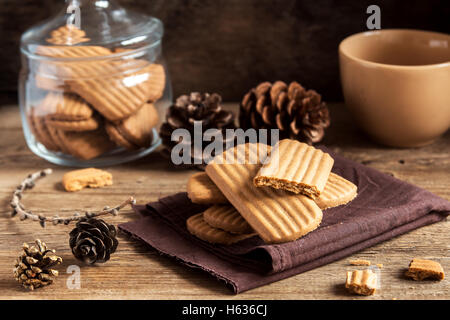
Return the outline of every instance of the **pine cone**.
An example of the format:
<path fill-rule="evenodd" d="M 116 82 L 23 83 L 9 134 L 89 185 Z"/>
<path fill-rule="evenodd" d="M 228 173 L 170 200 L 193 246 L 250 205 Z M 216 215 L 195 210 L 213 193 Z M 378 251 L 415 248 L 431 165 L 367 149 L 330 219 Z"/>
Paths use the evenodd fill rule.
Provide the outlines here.
<path fill-rule="evenodd" d="M 112 253 L 114 253 L 118 245 L 118 241 L 116 238 L 116 228 L 112 225 L 107 224 L 106 222 L 100 219 L 92 218 L 83 218 L 77 222 L 76 226 L 70 233 L 70 238 L 69 243 L 73 253 L 76 258 L 88 264 L 103 263 L 109 260 Z"/>
<path fill-rule="evenodd" d="M 45 243 L 38 239 L 35 242 L 36 246 L 30 246 L 26 243 L 23 244 L 23 252 L 18 258 L 15 264 L 14 273 L 15 279 L 26 288 L 33 290 L 37 288 L 52 284 L 54 280 L 51 278 L 58 276 L 58 271 L 50 268 L 62 263 L 62 258 L 55 255 L 55 251 L 47 249 L 47 247 Z"/>
<path fill-rule="evenodd" d="M 292 82 L 289 86 L 281 80 L 273 84 L 266 82 L 260 84 L 245 95 L 240 106 L 240 113 L 239 117 L 240 125 L 245 131 L 250 128 L 261 129 L 280 129 L 280 139 L 290 138 L 311 144 L 319 142 L 324 138 L 325 130 L 330 124 L 329 112 L 325 103 L 321 101 L 321 96 L 314 90 L 305 90 L 298 82 Z"/>
<path fill-rule="evenodd" d="M 176 103 L 169 108 L 166 118 L 166 122 L 161 127 L 160 134 L 164 148 L 164 153 L 170 157 L 172 149 L 179 142 L 171 140 L 172 134 L 176 129 L 187 129 L 190 133 L 193 140 L 194 138 L 194 121 L 198 121 L 202 123 L 203 132 L 209 129 L 220 129 L 224 135 L 226 129 L 235 129 L 234 113 L 223 110 L 221 105 L 222 99 L 220 95 L 216 94 L 201 94 L 196 92 L 189 95 L 182 95 L 176 101 Z M 194 147 L 192 139 L 191 153 L 191 163 L 194 164 Z M 202 150 L 211 142 L 204 142 L 202 145 Z M 223 137 L 225 142 L 225 135 Z"/>

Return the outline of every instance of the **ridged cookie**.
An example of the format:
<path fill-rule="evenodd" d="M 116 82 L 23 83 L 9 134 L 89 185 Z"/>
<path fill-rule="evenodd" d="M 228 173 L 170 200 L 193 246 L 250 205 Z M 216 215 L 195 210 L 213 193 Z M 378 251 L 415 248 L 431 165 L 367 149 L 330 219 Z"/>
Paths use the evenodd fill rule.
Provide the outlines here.
<path fill-rule="evenodd" d="M 322 210 L 346 204 L 352 201 L 357 195 L 357 186 L 351 182 L 334 173 L 330 173 L 328 180 L 323 191 L 318 198 L 315 199 L 315 201 Z"/>
<path fill-rule="evenodd" d="M 61 92 L 68 91 L 69 87 L 64 84 L 64 81 L 60 80 L 53 79 L 52 77 L 39 74 L 36 74 L 35 78 L 35 82 L 36 86 L 37 87 L 44 90 L 56 92 Z"/>
<path fill-rule="evenodd" d="M 239 213 L 235 208 L 230 205 L 216 205 L 209 208 L 203 213 L 203 217 L 206 223 L 215 228 L 218 228 L 231 233 L 240 234 L 249 234 L 254 232 L 253 230 L 247 222 Z"/>
<path fill-rule="evenodd" d="M 49 92 L 35 111 L 46 118 L 46 125 L 50 126 L 54 128 L 66 131 L 89 131 L 96 130 L 99 126 L 99 118 L 93 116 L 93 111 L 85 101 L 75 94 L 54 92 Z"/>
<path fill-rule="evenodd" d="M 108 122 L 106 125 L 106 130 L 112 141 L 113 141 L 118 145 L 132 150 L 137 149 L 150 147 L 153 140 L 153 129 L 157 124 L 159 119 L 158 117 L 158 113 L 153 104 L 146 103 L 137 112 L 128 118 L 116 123 Z"/>
<path fill-rule="evenodd" d="M 86 33 L 82 30 L 73 25 L 67 25 L 67 24 L 55 30 L 50 33 L 50 38 L 46 39 L 46 41 L 53 44 L 62 45 L 73 45 L 89 41 L 90 39 L 86 37 Z"/>
<path fill-rule="evenodd" d="M 45 123 L 45 117 L 35 115 L 36 108 L 31 108 L 29 118 L 30 126 L 35 137 L 37 141 L 38 141 L 43 145 L 50 151 L 61 151 L 58 145 L 53 138 L 50 131 Z"/>
<path fill-rule="evenodd" d="M 40 105 L 40 110 L 46 114 L 50 119 L 59 120 L 85 120 L 91 118 L 93 114 L 92 108 L 82 99 L 78 96 L 74 94 L 66 93 L 58 93 L 50 92 L 44 99 Z"/>
<path fill-rule="evenodd" d="M 128 117 L 135 112 L 148 101 L 154 102 L 162 96 L 165 85 L 165 74 L 164 69 L 161 65 L 155 64 L 151 64 L 146 66 L 135 72 L 130 73 L 126 75 L 119 75 L 111 77 L 104 76 L 93 79 L 75 79 L 68 82 L 70 89 L 81 96 L 106 118 L 111 121 L 117 121 Z M 124 66 L 115 67 L 108 63 L 104 65 L 98 64 L 94 67 L 90 65 L 86 69 L 82 63 L 79 68 L 72 68 L 71 72 L 77 77 L 91 76 L 96 73 L 95 67 L 104 67 L 97 72 L 105 72 L 105 70 L 112 69 L 111 72 L 119 72 L 124 70 L 117 69 Z"/>
<path fill-rule="evenodd" d="M 308 197 L 270 188 L 258 188 L 253 183 L 253 179 L 261 168 L 261 164 L 248 164 L 248 162 L 237 161 L 237 163 L 225 163 L 223 159 L 225 153 L 231 152 L 237 155 L 238 160 L 244 158 L 249 159 L 258 157 L 257 145 L 248 144 L 227 150 L 224 154 L 217 157 L 206 167 L 206 172 L 229 201 L 266 243 L 281 243 L 295 240 L 316 229 L 322 221 L 322 212 L 315 202 Z"/>
<path fill-rule="evenodd" d="M 105 129 L 111 141 L 112 141 L 118 146 L 120 146 L 125 148 L 129 150 L 138 150 L 139 148 L 138 146 L 128 141 L 121 133 L 116 126 L 108 124 L 105 124 Z"/>
<path fill-rule="evenodd" d="M 66 154 L 70 154 L 70 152 L 69 150 L 63 142 L 61 138 L 60 132 L 61 130 L 46 125 L 48 131 L 51 137 L 54 142 L 58 147 L 60 151 Z"/>
<path fill-rule="evenodd" d="M 216 185 L 215 185 L 205 172 L 201 172 L 193 175 L 189 178 L 187 185 L 187 193 L 189 198 L 193 203 L 200 204 L 212 205 L 219 204 L 228 204 L 228 201 Z"/>
<path fill-rule="evenodd" d="M 39 46 L 35 52 L 40 55 L 59 58 L 94 58 L 86 61 L 60 61 L 42 62 L 39 67 L 39 73 L 43 78 L 52 77 L 59 79 L 64 79 L 64 85 L 69 87 L 70 91 L 76 93 L 89 103 L 99 112 L 110 121 L 117 121 L 128 117 L 147 102 L 156 102 L 163 94 L 166 80 L 163 66 L 159 64 L 151 64 L 145 60 L 134 59 L 112 60 L 106 58 L 101 60 L 102 56 L 108 56 L 112 54 L 111 50 L 97 46 L 81 46 L 77 47 L 65 46 Z M 50 83 L 44 81 L 42 85 L 47 87 Z"/>
<path fill-rule="evenodd" d="M 74 121 L 70 120 L 56 120 L 51 118 L 46 120 L 47 125 L 59 130 L 68 131 L 80 132 L 87 131 L 91 131 L 95 130 L 99 128 L 101 122 L 99 117 L 94 117 L 83 120 Z"/>
<path fill-rule="evenodd" d="M 313 198 L 318 197 L 324 189 L 335 160 L 328 154 L 320 150 L 303 143 L 293 140 L 286 139 L 281 141 L 277 144 L 272 152 L 269 160 L 260 170 L 254 178 L 254 184 L 259 187 L 268 186 L 277 189 L 283 189 L 298 194 L 303 194 Z"/>
<path fill-rule="evenodd" d="M 99 46 L 38 46 L 36 50 L 37 55 L 54 58 L 69 59 L 74 59 L 74 61 L 40 61 L 39 68 L 36 77 L 36 81 L 39 87 L 45 88 L 57 83 L 59 88 L 63 86 L 69 92 L 68 82 L 76 78 L 94 79 L 100 76 L 109 77 L 115 73 L 120 72 L 121 69 L 117 67 L 126 64 L 115 61 L 110 61 L 101 58 L 113 54 L 109 49 Z M 92 60 L 88 59 L 84 61 L 76 61 L 81 58 L 92 58 Z"/>
<path fill-rule="evenodd" d="M 38 55 L 57 58 L 83 58 L 96 57 L 107 56 L 113 54 L 113 52 L 105 47 L 97 46 L 67 46 L 62 45 L 58 46 L 38 46 L 36 50 L 36 54 Z"/>
<path fill-rule="evenodd" d="M 195 236 L 200 239 L 208 242 L 214 244 L 230 245 L 236 243 L 254 236 L 254 234 L 234 234 L 212 227 L 204 221 L 202 212 L 193 216 L 188 219 L 186 223 L 188 231 Z"/>
<path fill-rule="evenodd" d="M 97 157 L 114 148 L 114 145 L 108 137 L 103 128 L 101 128 L 95 131 L 81 132 L 68 132 L 60 130 L 55 130 L 55 133 L 62 150 L 72 155 L 77 158 L 84 160 L 89 160 Z"/>
<path fill-rule="evenodd" d="M 377 283 L 377 277 L 375 273 L 371 270 L 365 270 L 361 271 L 357 270 L 355 271 L 351 271 L 347 272 L 347 278 L 345 286 L 349 292 L 361 295 L 365 295 L 367 296 L 375 294 Z"/>
<path fill-rule="evenodd" d="M 69 91 L 69 87 L 65 81 L 73 76 L 72 67 L 80 64 L 71 61 L 71 62 L 40 61 L 38 72 L 37 71 L 35 78 L 36 86 L 42 89 L 53 91 Z M 38 46 L 36 50 L 37 55 L 56 58 L 87 58 L 107 56 L 112 54 L 111 50 L 100 46 L 68 46 L 62 45 L 60 46 Z M 84 63 L 88 66 L 92 66 L 96 63 L 105 64 L 106 61 L 99 60 L 101 61 L 99 62 Z"/>

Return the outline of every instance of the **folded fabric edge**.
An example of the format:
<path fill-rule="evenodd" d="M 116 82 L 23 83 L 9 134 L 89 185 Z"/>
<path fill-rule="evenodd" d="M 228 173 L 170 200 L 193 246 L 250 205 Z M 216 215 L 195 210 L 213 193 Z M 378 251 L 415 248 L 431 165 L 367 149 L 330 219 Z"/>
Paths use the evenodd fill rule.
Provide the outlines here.
<path fill-rule="evenodd" d="M 377 236 L 352 245 L 342 249 L 320 257 L 311 261 L 284 271 L 269 275 L 272 276 L 283 275 L 279 280 L 291 277 L 331 263 L 347 257 L 366 249 L 390 240 L 415 230 L 438 222 L 443 222 L 442 215 L 437 213 L 433 213 L 415 220 L 410 223 L 406 224 Z M 258 287 L 260 285 L 255 285 L 257 286 L 247 289 L 248 290 Z"/>
<path fill-rule="evenodd" d="M 144 243 L 149 247 L 157 251 L 160 255 L 165 256 L 172 258 L 177 262 L 190 268 L 195 269 L 199 269 L 206 272 L 217 279 L 217 280 L 222 281 L 226 284 L 226 287 L 231 289 L 231 290 L 235 295 L 243 291 L 239 291 L 239 285 L 232 280 L 225 277 L 211 269 L 189 261 L 182 259 L 175 255 L 170 253 L 165 249 L 158 246 L 153 243 L 149 243 L 149 241 L 140 237 L 140 236 L 126 229 L 127 222 L 118 226 L 119 230 L 134 240 L 140 241 Z M 145 217 L 130 223 L 136 223 L 147 218 Z M 165 224 L 166 228 L 171 228 L 170 227 Z M 200 247 L 200 249 L 206 250 Z M 209 254 L 213 253 L 208 252 Z M 215 258 L 219 259 L 218 257 Z"/>
<path fill-rule="evenodd" d="M 235 257 L 239 256 L 240 260 L 240 264 L 256 272 L 259 272 L 267 274 L 273 269 L 273 260 L 269 252 L 276 251 L 277 255 L 282 253 L 275 247 L 273 249 L 269 248 L 267 249 L 257 248 L 251 252 L 255 253 L 258 250 L 264 251 L 266 258 L 264 261 L 259 261 L 259 265 L 256 265 L 254 260 L 246 258 L 246 255 L 234 255 L 231 253 L 219 248 L 211 248 L 211 244 L 197 238 L 189 233 L 185 227 L 179 228 L 181 227 L 172 222 L 163 215 L 159 214 L 159 212 L 167 212 L 156 208 L 156 203 L 150 203 L 146 205 L 147 210 L 151 210 L 161 221 L 181 235 L 189 241 L 192 242 L 210 252 L 211 252 L 220 258 L 226 260 L 231 263 L 235 263 Z M 163 198 L 158 201 L 157 207 L 162 207 L 163 205 L 165 209 L 170 211 L 173 213 L 176 209 L 166 203 L 167 198 Z M 198 206 L 198 213 L 206 210 L 207 206 L 200 211 L 200 208 L 204 206 Z M 180 193 L 173 196 L 187 195 L 187 193 Z M 252 241 L 252 238 L 244 240 L 245 241 Z M 135 210 L 140 210 L 136 206 Z"/>
<path fill-rule="evenodd" d="M 375 234 L 370 234 L 370 221 L 366 223 L 367 232 L 364 232 L 365 237 L 361 237 L 356 242 L 352 242 L 348 232 L 344 232 L 337 238 L 330 240 L 330 243 L 321 243 L 321 248 L 326 247 L 331 243 L 330 250 L 324 251 L 319 249 L 319 244 L 310 247 L 308 251 L 312 253 L 312 259 L 315 260 L 337 251 L 343 250 L 347 247 L 360 243 L 383 234 L 414 222 L 424 216 L 435 213 L 442 215 L 443 220 L 450 212 L 432 211 L 428 213 L 421 215 L 415 219 L 407 221 L 403 224 L 382 230 Z M 278 266 L 273 258 L 278 256 L 278 261 L 283 261 L 283 254 L 284 250 L 283 245 L 273 245 L 269 246 L 259 246 L 254 250 L 262 250 L 266 252 L 267 260 L 262 261 L 258 261 L 258 267 L 251 261 L 247 261 L 246 255 L 237 255 L 242 260 L 238 263 L 255 271 L 259 271 L 263 274 L 273 274 L 282 272 L 298 266 L 290 263 L 288 258 L 284 264 Z M 159 201 L 150 203 L 145 206 L 146 210 L 149 210 L 163 222 L 178 233 L 182 233 L 185 238 L 208 251 L 213 253 L 220 258 L 232 263 L 234 259 L 230 254 L 219 249 L 210 248 L 209 244 L 202 245 L 202 240 L 193 239 L 192 236 L 185 236 L 185 230 L 181 230 L 176 226 L 158 213 L 159 211 L 164 212 L 168 210 L 172 212 L 175 210 L 168 201 L 169 196 L 161 199 Z M 341 246 L 336 246 L 339 241 L 347 238 Z M 409 204 L 401 209 L 406 212 L 409 208 Z M 172 197 L 184 195 L 186 193 L 173 194 Z M 299 262 L 301 265 L 309 261 Z M 140 212 L 137 206 L 135 210 Z M 146 216 L 141 212 L 141 216 Z M 289 252 L 285 252 L 287 257 Z M 319 233 L 323 231 L 318 230 Z"/>
<path fill-rule="evenodd" d="M 450 215 L 450 212 L 446 211 L 432 211 L 428 213 L 423 215 L 422 215 L 417 218 L 384 230 L 376 234 L 370 235 L 368 231 L 364 233 L 365 237 L 361 237 L 357 242 L 351 242 L 351 238 L 349 234 L 344 233 L 338 238 L 333 239 L 333 241 L 322 243 L 322 247 L 329 247 L 329 251 L 319 255 L 318 254 L 312 255 L 312 260 L 320 259 L 325 256 L 339 251 L 358 244 L 388 233 L 409 225 L 413 224 L 418 221 L 421 221 L 421 219 L 426 219 L 427 216 L 431 215 L 436 217 L 436 221 L 432 222 L 434 223 L 442 221 L 446 219 L 446 217 Z M 271 273 L 276 273 L 285 271 L 296 267 L 295 265 L 289 267 L 285 269 L 278 270 L 274 268 Z M 317 252 L 319 248 L 319 245 L 316 245 L 309 247 L 308 252 Z M 277 245 L 277 249 L 284 251 L 286 255 L 288 252 L 284 250 L 283 246 Z M 343 247 L 335 246 L 340 243 L 343 242 Z M 305 262 L 299 264 L 308 263 L 306 260 Z M 333 251 L 333 246 L 335 248 Z"/>
<path fill-rule="evenodd" d="M 378 236 L 356 244 L 295 267 L 282 272 L 268 275 L 257 274 L 246 272 L 247 278 L 242 281 L 237 281 L 231 277 L 222 275 L 209 268 L 191 261 L 186 260 L 168 252 L 165 248 L 155 245 L 154 241 L 142 238 L 127 229 L 127 225 L 136 223 L 141 225 L 140 221 L 148 218 L 144 218 L 125 224 L 119 225 L 119 229 L 133 238 L 142 241 L 162 254 L 173 258 L 177 261 L 189 267 L 203 270 L 213 275 L 216 279 L 224 281 L 232 290 L 236 294 L 240 293 L 305 272 L 310 270 L 330 263 L 346 257 L 372 246 L 409 232 L 421 227 L 429 225 L 444 220 L 441 214 L 433 213 L 419 219 Z M 197 249 L 202 251 L 214 259 L 221 259 L 209 251 L 191 242 Z M 159 221 L 164 227 L 173 232 L 175 236 L 179 235 L 172 229 L 163 222 Z M 230 270 L 234 266 L 230 264 Z M 156 220 L 160 220 L 158 216 Z M 235 266 L 237 268 L 241 266 Z"/>

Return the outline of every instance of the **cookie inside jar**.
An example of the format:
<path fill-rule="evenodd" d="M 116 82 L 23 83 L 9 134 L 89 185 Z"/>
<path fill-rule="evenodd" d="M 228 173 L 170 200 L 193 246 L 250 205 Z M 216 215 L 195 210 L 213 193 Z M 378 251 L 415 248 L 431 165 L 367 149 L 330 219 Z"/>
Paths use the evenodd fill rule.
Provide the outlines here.
<path fill-rule="evenodd" d="M 154 150 L 160 143 L 158 128 L 165 109 L 171 100 L 171 90 L 161 52 L 162 24 L 158 19 L 132 14 L 137 24 L 125 27 L 112 13 L 118 8 L 107 7 L 100 10 L 87 5 L 82 7 L 82 24 L 78 26 L 58 17 L 41 26 L 29 30 L 22 37 L 22 53 L 24 57 L 20 83 L 21 108 L 25 135 L 29 147 L 36 154 L 54 163 L 81 167 L 111 165 L 133 160 L 144 156 Z M 108 34 L 98 28 L 109 23 Z M 146 23 L 138 24 L 139 19 Z"/>

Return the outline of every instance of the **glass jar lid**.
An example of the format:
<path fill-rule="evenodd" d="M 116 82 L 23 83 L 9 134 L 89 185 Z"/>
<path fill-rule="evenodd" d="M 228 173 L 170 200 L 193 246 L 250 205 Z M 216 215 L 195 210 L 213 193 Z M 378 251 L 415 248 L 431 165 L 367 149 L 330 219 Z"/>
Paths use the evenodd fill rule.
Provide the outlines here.
<path fill-rule="evenodd" d="M 26 31 L 21 38 L 21 52 L 29 57 L 44 58 L 39 52 L 38 48 L 44 46 L 94 46 L 108 48 L 113 56 L 147 49 L 159 45 L 163 35 L 163 24 L 159 19 L 125 9 L 117 4 L 115 0 L 67 0 L 64 9 L 56 16 Z"/>

